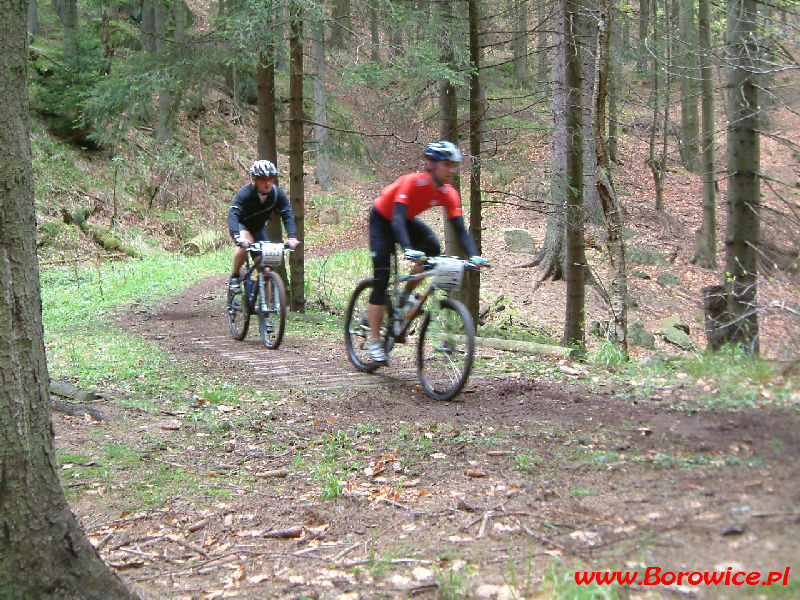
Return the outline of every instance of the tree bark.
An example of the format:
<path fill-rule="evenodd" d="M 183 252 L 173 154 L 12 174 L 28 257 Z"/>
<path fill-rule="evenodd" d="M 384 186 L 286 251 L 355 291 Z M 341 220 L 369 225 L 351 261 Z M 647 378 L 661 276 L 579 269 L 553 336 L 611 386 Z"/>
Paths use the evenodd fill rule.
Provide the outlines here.
<path fill-rule="evenodd" d="M 695 19 L 694 0 L 682 0 L 679 4 L 680 12 L 679 26 L 680 38 L 682 45 L 680 54 L 681 112 L 681 139 L 680 148 L 681 160 L 684 167 L 691 172 L 698 172 L 698 149 L 699 123 L 697 95 L 698 88 L 697 81 L 698 77 L 696 56 L 698 43 Z"/>
<path fill-rule="evenodd" d="M 693 262 L 708 269 L 716 269 L 716 219 L 715 160 L 714 138 L 715 134 L 713 84 L 713 64 L 711 50 L 711 33 L 710 0 L 699 0 L 698 21 L 700 54 L 701 60 L 702 134 L 700 141 L 701 155 L 701 171 L 703 183 L 703 195 L 702 224 L 697 233 Z"/>
<path fill-rule="evenodd" d="M 290 157 L 290 199 L 296 222 L 298 238 L 302 240 L 304 236 L 304 188 L 303 127 L 304 123 L 303 100 L 303 44 L 302 39 L 303 17 L 302 8 L 299 2 L 293 0 L 290 9 L 291 16 L 290 29 L 290 124 L 289 131 Z M 291 287 L 290 302 L 291 311 L 305 312 L 304 279 L 304 252 L 301 244 L 290 256 Z"/>
<path fill-rule="evenodd" d="M 583 151 L 584 147 L 582 117 L 583 106 L 581 96 L 581 56 L 578 36 L 580 31 L 579 23 L 581 7 L 580 0 L 565 0 L 565 67 L 565 84 L 567 96 L 566 125 L 567 142 L 566 163 L 567 189 L 566 232 L 566 252 L 565 273 L 567 281 L 567 299 L 563 343 L 582 352 L 585 344 L 585 265 L 583 195 L 584 173 Z"/>
<path fill-rule="evenodd" d="M 380 36 L 378 14 L 374 1 L 370 1 L 368 4 L 368 14 L 370 29 L 370 53 L 371 61 L 377 64 L 380 64 Z"/>
<path fill-rule="evenodd" d="M 150 53 L 155 53 L 156 44 L 155 39 L 155 8 L 154 4 L 155 0 L 142 0 L 141 35 L 141 40 L 143 48 Z"/>
<path fill-rule="evenodd" d="M 313 27 L 312 42 L 313 84 L 314 118 L 315 122 L 314 129 L 314 137 L 316 144 L 316 179 L 322 190 L 327 191 L 332 187 L 330 157 L 330 150 L 327 139 L 327 117 L 326 84 L 323 29 L 321 21 L 315 20 Z"/>
<path fill-rule="evenodd" d="M 333 22 L 331 28 L 331 33 L 330 42 L 332 47 L 338 48 L 343 46 L 345 41 L 350 35 L 352 29 L 351 8 L 351 4 L 350 0 L 334 0 L 332 9 L 333 13 Z"/>
<path fill-rule="evenodd" d="M 610 158 L 604 133 L 605 114 L 610 58 L 610 15 L 614 5 L 609 0 L 605 0 L 598 24 L 598 34 L 594 94 L 594 104 L 595 108 L 593 121 L 597 166 L 596 186 L 606 222 L 609 269 L 612 278 L 610 289 L 611 321 L 608 334 L 611 341 L 627 356 L 628 351 L 627 338 L 627 280 L 625 255 L 624 226 L 620 205 L 614 186 L 610 163 Z"/>
<path fill-rule="evenodd" d="M 439 83 L 439 131 L 440 139 L 449 141 L 457 145 L 459 140 L 456 89 L 452 82 L 447 79 L 442 79 Z M 441 18 L 445 33 L 444 47 L 442 49 L 442 64 L 449 68 L 455 69 L 450 37 L 454 20 L 452 0 L 439 0 L 441 8 Z M 464 252 L 447 217 L 446 210 L 443 209 L 443 215 L 445 239 L 445 250 L 447 254 L 460 256 L 464 256 Z M 456 171 L 452 184 L 460 195 L 460 176 Z"/>
<path fill-rule="evenodd" d="M 547 209 L 547 225 L 545 239 L 541 249 L 534 259 L 524 266 L 538 266 L 533 285 L 534 292 L 545 279 L 560 280 L 564 275 L 566 227 L 566 210 L 568 187 L 565 167 L 567 162 L 567 141 L 566 118 L 567 106 L 565 34 L 565 13 L 564 0 L 557 0 L 553 12 L 552 37 L 552 80 L 551 117 L 553 123 L 550 152 L 551 156 L 550 187 L 549 205 Z"/>
<path fill-rule="evenodd" d="M 469 40 L 471 74 L 470 79 L 470 154 L 472 158 L 470 180 L 470 214 L 469 229 L 476 242 L 478 253 L 482 254 L 482 237 L 481 174 L 481 154 L 482 124 L 484 112 L 480 67 L 481 61 L 480 34 L 480 13 L 479 0 L 468 0 Z M 475 323 L 478 323 L 480 288 L 480 272 L 470 272 L 467 276 L 465 291 L 466 305 Z"/>
<path fill-rule="evenodd" d="M 275 109 L 275 50 L 274 39 L 268 34 L 271 32 L 265 32 L 265 40 L 257 70 L 257 111 L 258 115 L 257 134 L 257 154 L 259 159 L 265 159 L 271 161 L 280 172 L 277 150 L 277 127 Z M 266 228 L 267 237 L 271 241 L 283 240 L 281 218 L 274 216 L 267 221 Z M 287 289 L 290 289 L 286 266 L 282 263 L 275 269 L 281 277 Z"/>
<path fill-rule="evenodd" d="M 650 2 L 655 0 L 639 0 L 638 42 L 638 51 L 636 57 L 636 63 L 635 68 L 637 72 L 643 72 L 648 62 L 647 56 L 648 56 L 646 45 L 647 36 L 649 32 L 649 26 Z"/>
<path fill-rule="evenodd" d="M 547 33 L 550 27 L 547 23 L 547 14 L 545 2 L 541 1 L 538 4 L 538 13 L 537 60 L 537 91 L 541 100 L 547 98 L 550 90 L 548 72 L 548 55 L 547 48 L 548 38 Z"/>
<path fill-rule="evenodd" d="M 581 59 L 582 113 L 583 141 L 584 145 L 583 154 L 583 171 L 584 175 L 583 196 L 582 202 L 585 219 L 595 224 L 603 224 L 603 213 L 595 182 L 595 177 L 597 169 L 595 143 L 592 120 L 594 109 L 593 105 L 595 72 L 598 15 L 595 6 L 585 3 L 578 17 L 580 53 Z"/>
<path fill-rule="evenodd" d="M 728 212 L 726 238 L 726 281 L 730 324 L 727 332 L 729 341 L 741 345 L 754 356 L 759 354 L 759 329 L 757 309 L 757 264 L 760 239 L 760 157 L 758 88 L 757 71 L 759 57 L 757 19 L 757 0 L 729 0 L 727 8 L 728 66 L 727 78 L 728 92 L 728 134 L 727 152 L 728 174 Z"/>
<path fill-rule="evenodd" d="M 26 21 L 27 2 L 22 0 L 0 0 L 0 81 L 0 199 L 0 413 L 0 594 L 7 598 L 134 598 L 123 582 L 107 568 L 80 528 L 62 492 L 57 472 L 41 311 L 42 307 L 37 256 L 32 164 L 31 159 L 27 69 L 28 57 Z"/>
<path fill-rule="evenodd" d="M 528 4 L 527 0 L 510 0 L 515 24 L 512 33 L 512 47 L 514 74 L 517 84 L 521 86 L 527 86 L 529 82 L 528 57 L 528 35 L 527 31 L 528 27 Z"/>
<path fill-rule="evenodd" d="M 155 131 L 155 138 L 160 141 L 165 141 L 171 139 L 173 130 L 173 100 L 170 88 L 169 78 L 165 77 L 158 94 L 158 110 L 157 125 Z M 166 23 L 167 15 L 164 0 L 154 0 L 155 53 L 163 67 L 165 61 L 166 39 Z"/>
<path fill-rule="evenodd" d="M 30 37 L 38 36 L 40 32 L 38 21 L 37 0 L 28 0 L 27 11 L 27 31 Z"/>

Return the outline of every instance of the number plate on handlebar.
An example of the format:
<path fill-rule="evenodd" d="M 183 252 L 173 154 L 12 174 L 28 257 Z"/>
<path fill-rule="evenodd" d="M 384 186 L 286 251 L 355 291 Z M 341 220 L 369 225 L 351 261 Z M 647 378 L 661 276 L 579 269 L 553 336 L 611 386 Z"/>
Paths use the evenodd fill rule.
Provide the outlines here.
<path fill-rule="evenodd" d="M 445 290 L 458 289 L 461 285 L 464 268 L 462 260 L 454 257 L 440 257 L 431 260 L 433 267 L 433 284 L 436 288 Z"/>
<path fill-rule="evenodd" d="M 275 267 L 279 266 L 283 263 L 284 243 L 262 242 L 258 242 L 252 245 L 251 250 L 261 253 L 263 264 L 270 267 Z"/>

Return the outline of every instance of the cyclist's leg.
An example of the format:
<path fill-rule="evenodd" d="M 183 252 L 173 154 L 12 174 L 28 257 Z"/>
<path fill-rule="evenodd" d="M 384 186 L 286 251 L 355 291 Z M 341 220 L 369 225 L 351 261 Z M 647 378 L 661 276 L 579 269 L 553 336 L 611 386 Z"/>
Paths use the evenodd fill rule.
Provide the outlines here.
<path fill-rule="evenodd" d="M 370 213 L 369 228 L 370 251 L 373 264 L 373 276 L 375 280 L 375 284 L 370 295 L 367 315 L 370 327 L 370 341 L 380 340 L 380 328 L 386 309 L 385 296 L 390 276 L 390 262 L 391 254 L 394 244 L 394 238 L 391 228 L 391 223 L 377 212 L 373 207 Z"/>
<path fill-rule="evenodd" d="M 438 238 L 431 228 L 418 218 L 416 217 L 407 222 L 407 228 L 412 245 L 416 249 L 422 251 L 429 257 L 441 255 L 441 247 Z M 407 297 L 422 280 L 417 279 L 407 281 L 404 292 Z M 416 265 L 411 269 L 411 273 L 419 273 L 423 267 Z"/>

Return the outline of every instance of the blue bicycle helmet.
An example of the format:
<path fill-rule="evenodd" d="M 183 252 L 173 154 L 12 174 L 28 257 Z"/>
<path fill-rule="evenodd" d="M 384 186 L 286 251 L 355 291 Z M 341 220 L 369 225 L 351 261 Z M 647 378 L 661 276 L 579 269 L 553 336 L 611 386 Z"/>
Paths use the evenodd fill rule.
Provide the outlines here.
<path fill-rule="evenodd" d="M 425 151 L 425 156 L 435 161 L 444 160 L 454 162 L 461 162 L 462 158 L 462 154 L 456 145 L 448 141 L 436 141 L 428 144 Z"/>
<path fill-rule="evenodd" d="M 250 168 L 250 173 L 252 177 L 275 177 L 277 174 L 277 170 L 274 164 L 267 160 L 256 160 Z"/>

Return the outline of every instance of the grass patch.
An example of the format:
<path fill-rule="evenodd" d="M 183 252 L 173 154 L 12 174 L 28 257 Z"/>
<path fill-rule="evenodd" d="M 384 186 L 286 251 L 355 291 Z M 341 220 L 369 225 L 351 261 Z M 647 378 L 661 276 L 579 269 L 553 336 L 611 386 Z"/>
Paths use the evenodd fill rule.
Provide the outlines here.
<path fill-rule="evenodd" d="M 317 304 L 322 310 L 333 310 L 340 314 L 344 312 L 352 292 L 359 281 L 372 276 L 372 265 L 368 249 L 364 248 L 334 253 L 326 257 L 318 257 L 310 259 L 306 264 L 306 277 L 305 288 L 306 298 L 310 299 L 310 304 Z"/>

